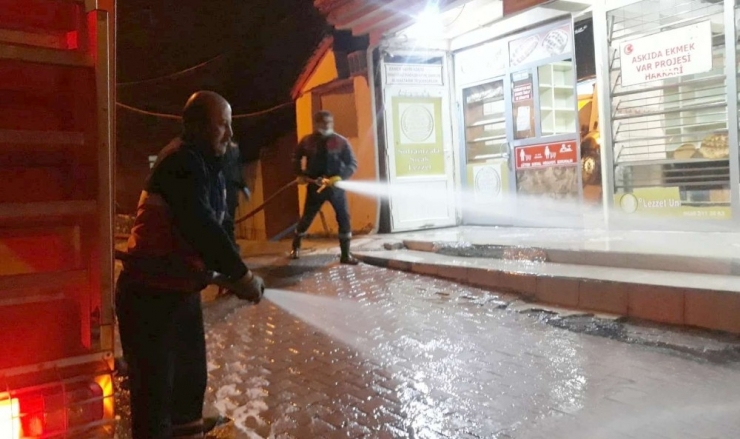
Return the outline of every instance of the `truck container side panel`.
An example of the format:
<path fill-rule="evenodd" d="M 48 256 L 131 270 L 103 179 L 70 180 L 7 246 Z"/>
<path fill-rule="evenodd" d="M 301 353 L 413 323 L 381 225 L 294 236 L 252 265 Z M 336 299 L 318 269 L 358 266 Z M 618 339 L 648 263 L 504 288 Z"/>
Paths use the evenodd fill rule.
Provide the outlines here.
<path fill-rule="evenodd" d="M 19 237 L 0 239 L 0 258 L 4 263 L 14 261 L 20 264 L 25 270 L 14 270 L 10 267 L 5 266 L 0 270 L 0 274 L 6 275 L 30 273 L 36 271 L 57 271 L 72 270 L 79 267 L 74 267 L 74 250 L 68 237 L 64 237 L 64 232 L 58 233 L 43 233 L 35 237 Z"/>
<path fill-rule="evenodd" d="M 115 105 L 115 0 L 0 0 L 0 183 L 0 373 L 0 400 L 15 404 L 22 437 L 109 438 L 113 435 L 112 325 L 112 169 Z"/>
<path fill-rule="evenodd" d="M 43 221 L 36 221 L 30 220 L 25 222 L 0 220 L 0 262 L 0 282 L 3 276 L 10 276 L 19 274 L 40 273 L 85 269 L 82 256 L 80 224 L 71 222 L 69 218 L 57 218 L 52 216 Z M 5 292 L 0 289 L 0 307 Z M 9 236 L 12 232 L 16 236 Z"/>
<path fill-rule="evenodd" d="M 35 76 L 41 64 L 31 63 L 20 63 L 14 60 L 0 60 L 0 108 L 9 111 L 16 109 L 29 109 L 57 115 L 58 125 L 50 126 L 36 124 L 24 129 L 65 131 L 84 130 L 96 131 L 96 124 L 91 127 L 85 124 L 96 117 L 95 105 L 96 99 L 94 87 L 95 83 L 94 72 L 91 68 L 55 66 L 53 70 L 53 77 L 48 77 L 51 72 L 45 71 L 44 80 L 39 82 L 32 88 L 20 84 L 11 78 L 19 76 L 24 77 Z M 25 121 L 3 114 L 0 119 L 5 126 L 14 123 L 35 122 L 35 117 L 30 121 Z"/>
<path fill-rule="evenodd" d="M 74 197 L 76 192 L 75 183 L 69 176 L 72 171 L 72 164 L 63 162 L 53 163 L 41 163 L 37 165 L 32 161 L 33 157 L 29 153 L 29 165 L 24 168 L 10 162 L 9 166 L 2 162 L 3 155 L 0 153 L 0 175 L 6 180 L 3 184 L 3 191 L 0 195 L 0 203 L 37 202 L 49 202 L 76 199 L 88 199 L 83 196 Z"/>
<path fill-rule="evenodd" d="M 51 93 L 55 90 L 61 68 L 57 66 L 36 63 L 32 65 L 33 74 L 28 76 L 29 68 L 29 63 L 10 59 L 0 62 L 0 89 L 24 92 L 31 94 L 47 95 Z"/>
<path fill-rule="evenodd" d="M 0 166 L 13 167 L 35 166 L 44 167 L 68 167 L 72 165 L 72 161 L 70 155 L 64 150 L 68 150 L 70 146 L 47 147 L 47 145 L 36 143 L 23 144 L 15 143 L 5 143 L 0 151 Z"/>
<path fill-rule="evenodd" d="M 7 108 L 0 107 L 2 114 L 2 118 L 0 118 L 0 124 L 8 126 L 2 123 L 5 119 L 20 121 L 15 125 L 15 129 L 28 130 L 33 130 L 43 126 L 50 130 L 58 130 L 61 122 L 58 118 L 57 113 L 50 110 L 45 110 L 39 111 L 32 108 L 18 106 L 14 108 Z"/>
<path fill-rule="evenodd" d="M 59 111 L 65 106 L 63 94 L 51 94 L 43 93 L 39 90 L 13 90 L 5 87 L 0 90 L 0 102 L 4 102 L 4 107 L 17 106 L 22 106 L 28 108 L 45 108 Z"/>
<path fill-rule="evenodd" d="M 91 316 L 100 305 L 98 301 L 93 300 L 95 290 L 90 278 L 90 270 L 79 271 L 80 265 L 89 267 L 90 260 L 81 265 L 79 255 L 85 247 L 81 242 L 75 228 L 57 228 L 59 230 L 42 232 L 43 229 L 31 229 L 40 232 L 35 235 L 0 239 L 0 256 L 3 260 L 0 276 L 49 273 L 71 273 L 80 272 L 79 276 L 71 278 L 71 285 L 56 283 L 34 285 L 20 289 L 6 289 L 0 298 L 6 302 L 4 306 L 0 306 L 0 332 L 3 336 L 4 343 L 0 344 L 0 369 L 26 364 L 33 364 L 78 355 L 94 347 L 90 326 L 93 322 Z M 30 300 L 33 304 L 22 304 Z"/>
<path fill-rule="evenodd" d="M 23 167 L 4 168 L 11 160 L 0 160 L 0 171 L 9 177 L 4 190 L 0 195 L 0 202 L 55 201 L 68 199 L 85 200 L 96 198 L 98 180 L 97 163 L 98 159 L 94 83 L 94 74 L 91 68 L 57 68 L 56 79 L 44 82 L 45 88 L 30 90 L 8 90 L 7 84 L 0 92 L 0 129 L 30 130 L 51 129 L 74 134 L 81 134 L 84 139 L 84 145 L 68 145 L 66 153 L 67 162 L 56 162 L 56 169 L 50 169 L 45 156 L 42 163 L 34 161 L 34 155 L 23 154 Z M 27 63 L 4 71 L 27 76 L 34 76 L 36 65 Z M 16 161 L 20 160 L 17 153 L 21 149 L 20 145 L 9 145 L 9 149 L 16 150 Z M 47 115 L 46 121 L 39 121 L 38 115 Z M 5 62 L 0 61 L 0 73 L 4 73 L 2 67 Z M 1 99 L 5 95 L 11 95 L 12 99 Z M 37 152 L 37 157 L 44 155 Z"/>
<path fill-rule="evenodd" d="M 54 66 L 51 71 L 44 65 L 33 63 L 22 63 L 15 60 L 0 60 L 0 115 L 0 129 L 51 131 L 68 131 L 77 132 L 90 131 L 93 137 L 97 131 L 95 108 L 94 72 L 91 68 Z M 43 71 L 44 81 L 36 81 L 36 85 L 32 88 L 19 84 L 15 77 L 33 77 L 37 75 L 41 66 L 45 67 Z M 88 160 L 93 161 L 97 152 L 95 142 L 85 151 L 86 155 L 93 154 Z"/>
<path fill-rule="evenodd" d="M 6 180 L 3 184 L 3 191 L 0 195 L 0 203 L 58 201 L 69 199 L 73 189 L 73 183 L 68 179 L 69 168 L 51 167 L 7 167 L 0 165 L 0 175 Z"/>
<path fill-rule="evenodd" d="M 68 32 L 77 30 L 79 18 L 82 11 L 79 4 L 66 1 L 44 0 L 25 0 L 21 2 L 14 0 L 0 0 L 0 10 L 4 11 L 0 17 L 0 28 L 7 29 L 35 30 Z"/>
<path fill-rule="evenodd" d="M 3 335 L 3 342 L 0 346 L 0 368 L 7 368 L 53 360 L 70 356 L 84 354 L 86 350 L 79 337 L 59 337 L 55 335 L 70 332 L 77 334 L 81 333 L 78 305 L 75 301 L 66 299 L 42 303 L 36 303 L 0 308 L 0 331 Z M 15 334 L 11 338 L 5 334 Z"/>
<path fill-rule="evenodd" d="M 70 66 L 28 62 L 16 59 L 0 59 L 0 157 L 13 156 L 8 160 L 0 160 L 0 204 L 38 206 L 41 212 L 51 209 L 51 213 L 24 217 L 19 225 L 18 219 L 4 219 L 0 212 L 0 229 L 35 227 L 51 224 L 67 224 L 74 233 L 57 229 L 57 235 L 39 234 L 21 239 L 0 239 L 0 251 L 10 262 L 0 269 L 0 275 L 45 274 L 64 273 L 71 270 L 82 270 L 81 282 L 62 288 L 27 287 L 25 291 L 65 304 L 25 316 L 25 326 L 3 326 L 3 335 L 18 340 L 29 337 L 29 345 L 39 350 L 41 340 L 30 336 L 38 333 L 26 329 L 31 326 L 39 333 L 63 335 L 68 342 L 62 343 L 40 356 L 23 358 L 28 361 L 51 360 L 80 354 L 80 349 L 92 351 L 99 347 L 99 330 L 92 328 L 99 325 L 101 312 L 100 261 L 101 224 L 97 204 L 101 185 L 98 164 L 101 157 L 98 119 L 97 80 L 94 66 Z M 64 34 L 67 44 L 66 51 L 89 52 L 97 38 L 93 26 L 96 13 L 83 14 L 80 3 L 48 0 L 0 0 L 0 26 L 40 35 Z M 0 293 L 0 321 L 17 322 L 28 308 L 16 304 L 20 293 L 16 291 Z M 88 201 L 94 208 L 71 215 L 55 215 L 53 202 Z M 59 326 L 54 321 L 68 322 L 73 314 L 76 324 Z M 28 155 L 24 151 L 40 144 L 41 148 Z M 7 18 L 13 14 L 18 19 L 8 27 Z M 0 357 L 0 368 L 9 367 Z M 3 300 L 15 305 L 3 307 Z M 48 314 L 58 312 L 59 316 Z"/>

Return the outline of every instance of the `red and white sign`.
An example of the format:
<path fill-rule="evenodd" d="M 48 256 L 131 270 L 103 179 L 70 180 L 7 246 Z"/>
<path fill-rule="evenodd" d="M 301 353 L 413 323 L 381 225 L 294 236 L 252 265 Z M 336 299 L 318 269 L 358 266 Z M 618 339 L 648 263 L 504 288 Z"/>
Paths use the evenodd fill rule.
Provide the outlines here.
<path fill-rule="evenodd" d="M 513 102 L 518 103 L 518 102 L 527 101 L 531 100 L 533 96 L 532 93 L 533 88 L 531 78 L 527 78 L 526 80 L 515 82 L 513 88 Z"/>
<path fill-rule="evenodd" d="M 535 145 L 516 148 L 515 156 L 516 170 L 524 169 L 541 168 L 566 165 L 571 165 L 577 163 L 578 159 L 577 145 L 575 141 L 570 141 L 566 142 Z"/>
<path fill-rule="evenodd" d="M 710 71 L 713 65 L 711 21 L 706 21 L 694 25 L 688 26 L 625 42 L 620 47 L 621 61 L 622 86 L 629 86 L 643 83 Z"/>

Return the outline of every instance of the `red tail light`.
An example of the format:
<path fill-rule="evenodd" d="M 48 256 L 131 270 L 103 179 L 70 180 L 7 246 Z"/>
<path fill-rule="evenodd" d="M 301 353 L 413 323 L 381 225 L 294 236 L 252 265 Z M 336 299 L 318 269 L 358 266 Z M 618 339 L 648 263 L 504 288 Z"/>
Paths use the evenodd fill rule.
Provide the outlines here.
<path fill-rule="evenodd" d="M 0 439 L 17 439 L 21 438 L 21 429 L 20 416 L 19 401 L 14 398 L 6 398 L 4 399 L 0 399 Z"/>
<path fill-rule="evenodd" d="M 52 385 L 37 388 L 14 391 L 11 398 L 3 399 L 0 395 L 0 439 L 68 437 L 76 437 L 75 431 L 82 432 L 99 424 L 105 417 L 106 394 L 101 386 L 96 382 L 78 382 Z"/>

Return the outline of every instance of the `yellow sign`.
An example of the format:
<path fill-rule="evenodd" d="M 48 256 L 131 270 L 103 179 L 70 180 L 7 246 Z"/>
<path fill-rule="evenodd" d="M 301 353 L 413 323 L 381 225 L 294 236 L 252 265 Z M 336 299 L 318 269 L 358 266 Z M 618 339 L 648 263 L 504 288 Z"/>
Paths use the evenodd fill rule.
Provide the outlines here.
<path fill-rule="evenodd" d="M 396 177 L 445 175 L 445 164 L 443 147 L 442 116 L 442 98 L 398 97 L 392 99 L 393 111 L 394 147 L 396 171 Z"/>
<path fill-rule="evenodd" d="M 654 187 L 634 189 L 631 193 L 616 194 L 614 199 L 616 208 L 627 214 L 673 217 L 718 219 L 731 219 L 731 206 L 697 206 L 682 200 L 678 187 Z"/>

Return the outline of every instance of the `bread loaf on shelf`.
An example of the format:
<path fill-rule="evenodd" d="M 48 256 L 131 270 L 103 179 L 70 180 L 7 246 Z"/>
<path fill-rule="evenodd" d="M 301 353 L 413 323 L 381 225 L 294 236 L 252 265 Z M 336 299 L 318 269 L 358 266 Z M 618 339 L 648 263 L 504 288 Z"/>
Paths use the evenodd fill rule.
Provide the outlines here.
<path fill-rule="evenodd" d="M 673 152 L 673 158 L 681 160 L 690 159 L 694 156 L 697 151 L 696 147 L 692 143 L 687 143 L 682 145 Z"/>
<path fill-rule="evenodd" d="M 725 134 L 715 134 L 706 137 L 702 142 L 699 150 L 703 158 L 712 159 L 721 159 L 729 157 L 728 136 Z"/>

